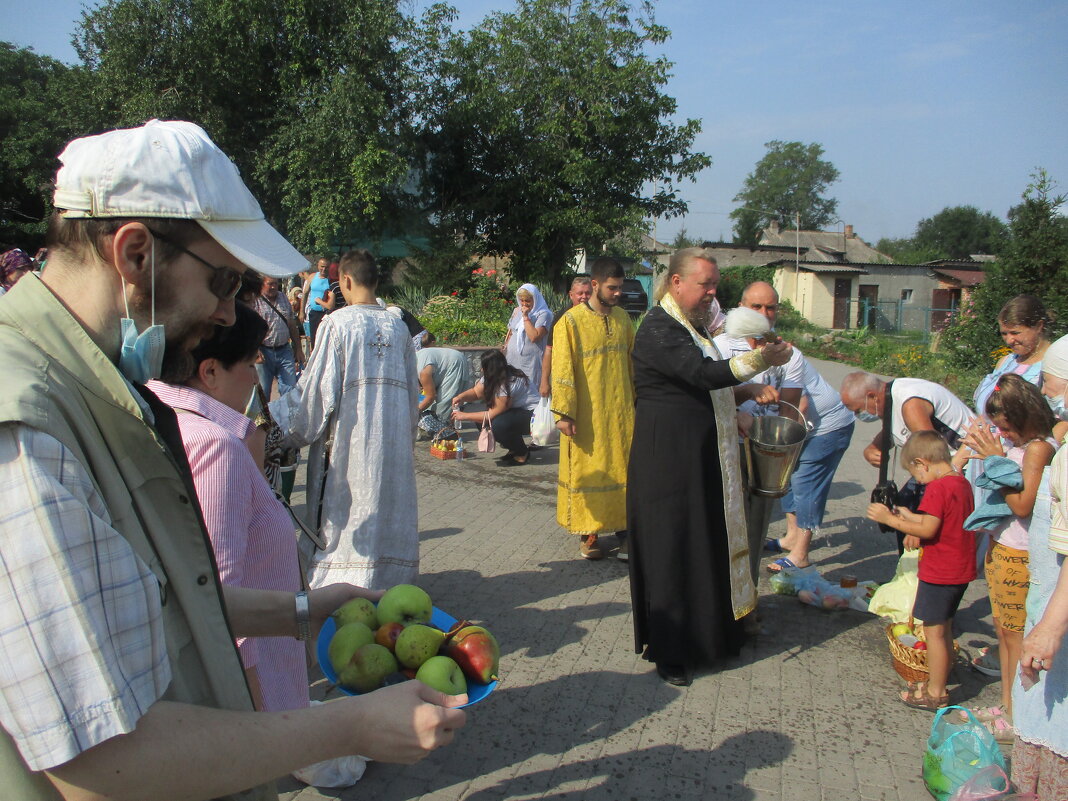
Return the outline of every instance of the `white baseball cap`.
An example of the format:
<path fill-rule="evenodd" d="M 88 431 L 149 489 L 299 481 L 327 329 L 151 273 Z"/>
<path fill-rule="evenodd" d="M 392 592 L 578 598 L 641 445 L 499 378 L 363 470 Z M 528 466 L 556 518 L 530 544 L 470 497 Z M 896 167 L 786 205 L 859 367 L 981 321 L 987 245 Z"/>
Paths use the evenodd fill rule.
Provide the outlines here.
<path fill-rule="evenodd" d="M 151 120 L 141 127 L 117 130 L 71 141 L 59 156 L 62 165 L 57 173 L 54 205 L 67 218 L 151 217 L 195 220 L 219 245 L 252 270 L 274 277 L 284 277 L 306 269 L 309 261 L 266 221 L 260 206 L 242 180 L 236 166 L 209 138 L 203 129 L 191 122 Z"/>

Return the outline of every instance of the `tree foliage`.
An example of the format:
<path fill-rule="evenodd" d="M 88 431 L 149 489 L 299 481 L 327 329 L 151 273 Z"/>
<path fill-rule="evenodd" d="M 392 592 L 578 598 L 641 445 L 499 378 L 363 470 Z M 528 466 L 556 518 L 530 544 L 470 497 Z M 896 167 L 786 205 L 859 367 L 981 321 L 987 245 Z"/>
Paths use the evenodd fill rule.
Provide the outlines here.
<path fill-rule="evenodd" d="M 669 76 L 670 63 L 663 57 L 649 58 L 648 49 L 665 41 L 669 32 L 654 22 L 651 3 L 641 2 L 635 11 L 626 0 L 519 0 L 513 13 L 494 13 L 468 33 L 451 35 L 443 48 L 439 77 L 428 103 L 423 131 L 424 153 L 423 187 L 438 226 L 463 236 L 477 253 L 510 255 L 515 277 L 556 280 L 578 246 L 596 250 L 637 216 L 668 216 L 686 209 L 674 190 L 675 183 L 691 177 L 711 162 L 705 155 L 690 150 L 701 125 L 695 119 L 676 125 L 668 121 L 677 103 L 661 91 Z M 656 191 L 649 195 L 644 189 L 655 181 Z"/>
<path fill-rule="evenodd" d="M 57 167 L 56 156 L 67 141 L 79 132 L 84 123 L 74 99 L 81 96 L 86 71 L 66 66 L 56 60 L 6 42 L 0 42 L 0 244 L 23 247 L 32 253 L 42 242 L 50 193 L 47 188 Z"/>
<path fill-rule="evenodd" d="M 946 207 L 931 218 L 922 219 L 918 224 L 913 240 L 917 249 L 938 252 L 942 258 L 967 259 L 972 254 L 999 254 L 1004 246 L 1007 236 L 1007 226 L 991 212 L 981 212 L 973 206 Z"/>
<path fill-rule="evenodd" d="M 740 192 L 733 199 L 743 205 L 730 214 L 735 221 L 735 241 L 741 244 L 756 245 L 761 231 L 775 219 L 790 224 L 800 213 L 800 228 L 804 230 L 819 230 L 836 219 L 837 200 L 825 196 L 829 186 L 838 180 L 839 172 L 831 162 L 823 159 L 824 150 L 818 143 L 786 142 L 775 140 L 765 144 L 767 152 L 747 177 Z"/>
<path fill-rule="evenodd" d="M 390 0 L 367 0 L 339 3 L 328 0 L 112 0 L 86 13 L 74 45 L 95 78 L 92 99 L 113 126 L 137 125 L 152 117 L 195 120 L 234 159 L 268 215 L 299 247 L 325 249 L 341 230 L 356 222 L 374 230 L 403 195 L 399 189 L 408 171 L 404 132 L 410 113 L 410 82 L 400 41 L 410 35 L 410 22 Z"/>
<path fill-rule="evenodd" d="M 1032 176 L 1032 180 L 1023 195 L 1023 202 L 1011 210 L 1008 237 L 999 259 L 986 269 L 986 279 L 974 292 L 971 303 L 946 332 L 944 340 L 951 349 L 954 362 L 963 368 L 992 366 L 992 352 L 1003 344 L 998 334 L 997 317 L 1004 303 L 1020 294 L 1032 294 L 1040 297 L 1059 323 L 1058 330 L 1068 321 L 1068 299 L 1061 290 L 1068 282 L 1068 222 L 1060 211 L 1066 199 L 1065 195 L 1055 193 L 1056 185 L 1045 170 L 1039 169 Z"/>

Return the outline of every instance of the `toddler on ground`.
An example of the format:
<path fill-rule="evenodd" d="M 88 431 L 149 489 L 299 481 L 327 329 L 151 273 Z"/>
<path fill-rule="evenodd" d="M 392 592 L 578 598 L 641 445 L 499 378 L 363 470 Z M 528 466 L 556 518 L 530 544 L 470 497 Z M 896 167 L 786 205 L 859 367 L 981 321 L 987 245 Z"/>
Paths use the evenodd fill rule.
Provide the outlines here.
<path fill-rule="evenodd" d="M 974 534 L 962 525 L 974 507 L 971 485 L 953 466 L 948 446 L 936 431 L 918 431 L 911 435 L 901 450 L 902 465 L 919 484 L 927 485 L 917 514 L 900 507 L 893 510 L 881 503 L 871 503 L 867 512 L 869 519 L 903 532 L 905 549 L 922 548 L 919 564 L 919 584 L 912 617 L 923 622 L 927 645 L 926 657 L 929 674 L 928 680 L 901 692 L 901 700 L 908 706 L 933 711 L 947 706 L 949 702 L 947 683 L 953 659 L 952 620 L 970 581 L 976 577 Z"/>

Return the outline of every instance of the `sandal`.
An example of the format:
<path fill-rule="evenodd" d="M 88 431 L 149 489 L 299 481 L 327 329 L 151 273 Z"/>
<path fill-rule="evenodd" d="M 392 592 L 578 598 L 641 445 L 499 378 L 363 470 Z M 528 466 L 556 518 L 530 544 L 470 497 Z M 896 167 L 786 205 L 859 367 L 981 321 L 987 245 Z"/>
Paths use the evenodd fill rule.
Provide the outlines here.
<path fill-rule="evenodd" d="M 777 538 L 767 538 L 764 543 L 763 550 L 770 553 L 784 553 L 785 551 L 781 544 L 781 540 Z"/>
<path fill-rule="evenodd" d="M 811 564 L 797 565 L 788 557 L 781 557 L 766 565 L 766 570 L 771 573 L 779 573 L 786 569 L 797 570 L 807 568 Z"/>
<path fill-rule="evenodd" d="M 997 743 L 1004 745 L 1009 745 L 1013 744 L 1015 737 L 1015 730 L 1012 724 L 1004 717 L 998 717 L 991 721 L 984 723 L 985 727 L 990 731 Z"/>
<path fill-rule="evenodd" d="M 928 694 L 926 684 L 921 682 L 914 690 L 910 689 L 899 694 L 900 700 L 906 705 L 913 708 L 934 712 L 949 706 L 949 698 L 948 693 L 939 697 L 935 697 Z"/>
<path fill-rule="evenodd" d="M 969 710 L 972 716 L 979 722 L 985 724 L 989 724 L 999 720 L 1003 720 L 1008 721 L 1008 716 L 1004 707 L 999 705 L 995 707 L 979 708 L 974 708 Z M 962 722 L 969 722 L 969 716 L 963 710 L 957 714 Z"/>

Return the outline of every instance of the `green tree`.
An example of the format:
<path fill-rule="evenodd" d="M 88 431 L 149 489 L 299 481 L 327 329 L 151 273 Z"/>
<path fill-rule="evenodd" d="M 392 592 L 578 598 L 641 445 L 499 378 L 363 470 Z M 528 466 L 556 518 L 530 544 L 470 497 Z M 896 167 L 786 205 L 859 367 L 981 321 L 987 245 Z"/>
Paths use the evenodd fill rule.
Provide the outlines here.
<path fill-rule="evenodd" d="M 409 72 L 406 46 L 414 37 L 414 23 L 390 0 L 363 0 L 339 3 L 332 0 L 110 0 L 85 14 L 74 44 L 80 56 L 96 76 L 90 100 L 113 125 L 138 125 L 150 117 L 188 119 L 202 125 L 237 164 L 268 215 L 298 246 L 325 250 L 342 229 L 355 224 L 374 233 L 405 204 L 404 183 L 409 173 L 411 136 L 407 136 L 415 78 Z"/>
<path fill-rule="evenodd" d="M 947 207 L 930 218 L 922 219 L 918 224 L 912 241 L 915 249 L 922 252 L 934 252 L 939 255 L 933 258 L 967 259 L 971 254 L 999 254 L 1006 243 L 1008 230 L 1005 224 L 990 212 L 981 212 L 973 206 Z"/>
<path fill-rule="evenodd" d="M 675 250 L 699 246 L 703 239 L 695 239 L 688 236 L 688 232 L 685 227 L 681 227 L 672 241 L 670 246 Z"/>
<path fill-rule="evenodd" d="M 764 229 L 775 219 L 790 225 L 795 219 L 795 214 L 800 213 L 800 229 L 805 230 L 819 230 L 836 219 L 837 200 L 824 196 L 829 186 L 838 180 L 839 172 L 830 161 L 822 159 L 825 150 L 818 143 L 786 142 L 775 140 L 765 144 L 767 152 L 747 177 L 740 192 L 733 199 L 743 205 L 730 214 L 735 221 L 735 240 L 742 244 L 756 245 L 755 232 Z"/>
<path fill-rule="evenodd" d="M 1055 193 L 1056 185 L 1045 170 L 1037 169 L 1023 196 L 1023 202 L 1011 210 L 1008 229 L 1009 237 L 998 260 L 986 269 L 986 279 L 974 292 L 971 303 L 947 330 L 944 340 L 951 350 L 954 363 L 961 368 L 988 368 L 993 364 L 992 352 L 1002 345 L 996 322 L 998 313 L 1007 301 L 1019 294 L 1033 294 L 1041 298 L 1057 320 L 1068 320 L 1068 300 L 1061 289 L 1068 284 L 1068 223 L 1060 211 L 1066 199 L 1065 195 Z"/>
<path fill-rule="evenodd" d="M 624 0 L 518 0 L 515 11 L 494 13 L 469 32 L 449 35 L 443 43 L 437 79 L 426 97 L 422 139 L 425 157 L 421 173 L 426 202 L 440 228 L 461 234 L 474 253 L 510 255 L 514 277 L 557 282 L 578 246 L 598 253 L 602 245 L 640 216 L 670 216 L 686 209 L 673 187 L 710 164 L 708 157 L 690 149 L 700 128 L 699 121 L 670 122 L 677 103 L 662 91 L 669 77 L 670 61 L 648 53 L 665 42 L 669 31 L 655 23 L 649 1 L 632 5 Z"/>
<path fill-rule="evenodd" d="M 919 249 L 912 237 L 904 238 L 881 238 L 876 245 L 876 250 L 889 256 L 897 264 L 920 264 L 940 258 L 944 258 L 940 251 L 929 249 Z"/>
<path fill-rule="evenodd" d="M 82 95 L 81 87 L 86 77 L 84 70 L 69 67 L 56 60 L 6 42 L 0 42 L 0 245 L 22 247 L 32 252 L 42 243 L 50 197 L 46 187 L 53 178 L 57 166 L 56 157 L 70 138 L 87 130 L 79 106 L 73 100 Z"/>

